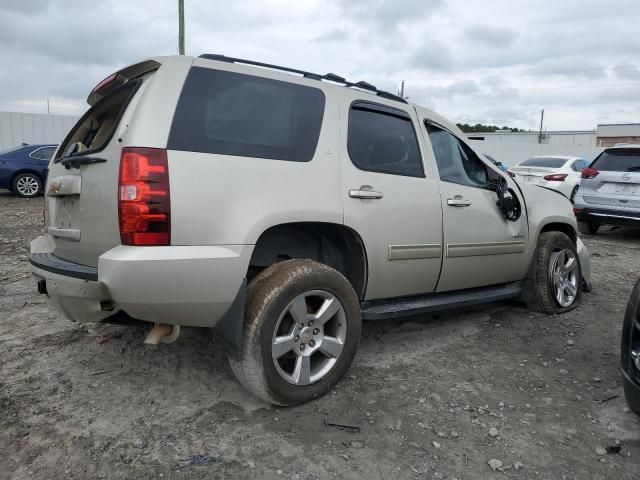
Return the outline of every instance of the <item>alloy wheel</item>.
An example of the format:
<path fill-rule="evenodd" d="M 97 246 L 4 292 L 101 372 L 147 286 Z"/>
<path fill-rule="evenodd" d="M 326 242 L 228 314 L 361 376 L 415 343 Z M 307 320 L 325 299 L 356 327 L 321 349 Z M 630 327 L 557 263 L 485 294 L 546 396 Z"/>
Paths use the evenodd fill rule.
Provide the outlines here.
<path fill-rule="evenodd" d="M 323 290 L 312 290 L 298 295 L 285 309 L 278 320 L 273 336 L 271 349 L 273 363 L 279 375 L 289 383 L 296 385 L 310 385 L 320 380 L 329 373 L 338 360 L 343 350 L 347 333 L 347 322 L 344 308 L 337 297 L 331 293 Z"/>
<path fill-rule="evenodd" d="M 574 301 L 578 292 L 579 285 L 578 270 L 578 261 L 574 253 L 568 249 L 562 249 L 552 253 L 550 257 L 549 276 L 553 289 L 554 297 L 557 303 L 562 307 L 569 307 Z"/>

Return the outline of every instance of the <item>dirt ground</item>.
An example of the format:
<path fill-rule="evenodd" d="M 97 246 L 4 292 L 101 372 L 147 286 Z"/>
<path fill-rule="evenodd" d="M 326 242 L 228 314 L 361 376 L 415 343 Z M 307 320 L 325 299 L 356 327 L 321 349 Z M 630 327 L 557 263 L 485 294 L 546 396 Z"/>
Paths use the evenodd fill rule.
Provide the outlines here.
<path fill-rule="evenodd" d="M 608 230 L 584 239 L 592 255 L 594 292 L 583 297 L 582 306 L 564 316 L 550 317 L 531 313 L 513 302 L 459 312 L 412 318 L 404 322 L 366 323 L 359 353 L 348 375 L 330 394 L 314 402 L 294 408 L 274 408 L 248 395 L 233 377 L 227 362 L 208 330 L 186 329 L 178 342 L 158 347 L 143 346 L 145 327 L 90 326 L 71 323 L 56 312 L 36 290 L 28 272 L 28 242 L 42 231 L 42 199 L 24 200 L 0 192 L 0 453 L 0 478 L 23 479 L 75 478 L 136 479 L 272 478 L 295 479 L 355 478 L 370 479 L 426 478 L 431 479 L 631 479 L 640 477 L 640 422 L 625 406 L 618 368 L 619 337 L 625 305 L 640 270 L 640 232 L 624 229 Z M 603 449 L 620 445 L 620 453 L 601 454 Z M 500 469 L 492 470 L 489 461 L 502 461 Z M 344 431 L 325 422 L 355 427 Z"/>

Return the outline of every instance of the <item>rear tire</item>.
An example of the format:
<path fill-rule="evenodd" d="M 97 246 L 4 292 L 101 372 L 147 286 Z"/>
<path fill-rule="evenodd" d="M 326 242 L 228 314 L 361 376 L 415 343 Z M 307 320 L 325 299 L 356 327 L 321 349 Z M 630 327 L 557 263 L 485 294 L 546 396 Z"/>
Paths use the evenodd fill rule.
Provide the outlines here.
<path fill-rule="evenodd" d="M 579 304 L 582 288 L 582 277 L 578 254 L 575 246 L 565 233 L 554 231 L 549 232 L 543 232 L 540 236 L 534 259 L 535 267 L 534 300 L 529 305 L 529 309 L 547 314 L 560 314 L 573 309 Z"/>
<path fill-rule="evenodd" d="M 578 221 L 578 230 L 581 234 L 585 234 L 594 235 L 599 231 L 600 225 L 592 222 L 582 221 Z"/>
<path fill-rule="evenodd" d="M 42 192 L 42 182 L 38 176 L 32 173 L 21 173 L 14 178 L 12 184 L 12 190 L 14 194 L 24 198 L 34 198 Z"/>
<path fill-rule="evenodd" d="M 359 301 L 351 285 L 343 275 L 326 265 L 310 260 L 287 260 L 270 266 L 255 277 L 248 287 L 245 311 L 245 321 L 241 350 L 237 358 L 230 357 L 231 367 L 236 377 L 250 392 L 269 403 L 286 406 L 303 403 L 325 394 L 343 377 L 354 359 L 361 332 L 361 318 Z"/>

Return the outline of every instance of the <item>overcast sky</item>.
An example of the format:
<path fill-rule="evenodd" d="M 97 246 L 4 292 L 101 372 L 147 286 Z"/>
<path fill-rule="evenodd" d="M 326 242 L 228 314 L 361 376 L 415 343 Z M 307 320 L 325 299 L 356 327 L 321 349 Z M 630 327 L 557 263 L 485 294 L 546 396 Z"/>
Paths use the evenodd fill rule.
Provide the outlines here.
<path fill-rule="evenodd" d="M 523 0 L 414 0 L 186 0 L 186 54 L 217 53 L 294 67 L 319 73 L 333 72 L 354 81 L 363 80 L 395 93 L 404 78 L 406 96 L 458 122 L 502 124 L 537 129 L 540 109 L 544 108 L 546 129 L 594 129 L 597 123 L 640 121 L 640 35 L 636 27 L 640 19 L 640 0 Z M 0 111 L 46 112 L 46 98 L 50 98 L 52 114 L 79 114 L 86 109 L 85 98 L 95 84 L 115 70 L 149 56 L 171 54 L 177 51 L 177 0 L 0 0 Z"/>

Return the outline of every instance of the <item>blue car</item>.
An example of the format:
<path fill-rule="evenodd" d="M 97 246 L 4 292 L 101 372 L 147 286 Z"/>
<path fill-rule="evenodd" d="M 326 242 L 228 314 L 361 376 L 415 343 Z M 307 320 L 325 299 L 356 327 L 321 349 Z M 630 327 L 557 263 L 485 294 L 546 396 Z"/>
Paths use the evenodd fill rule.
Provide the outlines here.
<path fill-rule="evenodd" d="M 42 193 L 47 174 L 49 161 L 55 152 L 57 145 L 44 144 L 34 145 L 23 144 L 23 145 L 6 150 L 0 151 L 0 188 L 12 190 L 16 195 L 27 198 L 34 197 Z"/>

